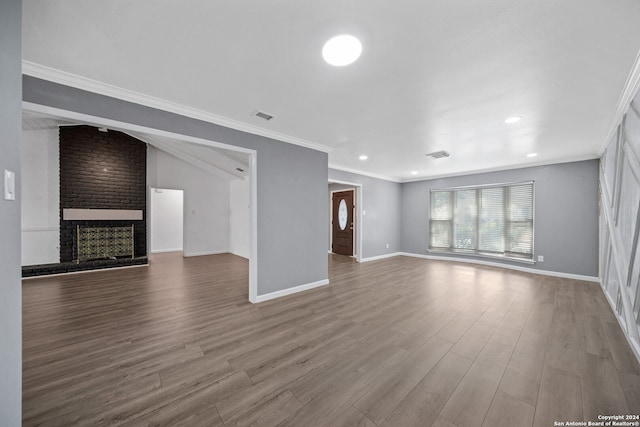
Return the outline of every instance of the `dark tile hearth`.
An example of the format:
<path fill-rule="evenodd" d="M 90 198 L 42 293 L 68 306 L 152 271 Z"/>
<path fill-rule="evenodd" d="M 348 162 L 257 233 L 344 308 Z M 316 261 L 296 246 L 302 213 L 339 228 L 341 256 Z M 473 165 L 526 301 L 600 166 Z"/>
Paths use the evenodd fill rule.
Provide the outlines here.
<path fill-rule="evenodd" d="M 79 263 L 73 262 L 24 266 L 22 268 L 22 277 L 32 277 L 55 274 L 104 269 L 148 264 L 148 257 L 144 256 L 143 257 L 99 260 L 83 261 Z"/>

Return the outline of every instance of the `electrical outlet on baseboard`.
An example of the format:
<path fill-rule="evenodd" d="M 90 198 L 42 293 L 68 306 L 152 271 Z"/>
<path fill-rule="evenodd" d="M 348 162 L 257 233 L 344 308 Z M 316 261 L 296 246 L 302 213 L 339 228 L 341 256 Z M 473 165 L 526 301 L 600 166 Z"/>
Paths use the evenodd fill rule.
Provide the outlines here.
<path fill-rule="evenodd" d="M 544 262 L 544 256 L 540 255 L 538 255 L 537 260 L 539 262 Z"/>

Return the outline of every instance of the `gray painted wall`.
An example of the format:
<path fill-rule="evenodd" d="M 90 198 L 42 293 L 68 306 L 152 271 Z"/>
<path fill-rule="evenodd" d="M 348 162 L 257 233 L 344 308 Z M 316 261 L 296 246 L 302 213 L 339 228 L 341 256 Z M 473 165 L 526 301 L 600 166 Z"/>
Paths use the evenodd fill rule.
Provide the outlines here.
<path fill-rule="evenodd" d="M 502 262 L 536 269 L 596 277 L 598 276 L 598 160 L 583 161 L 453 177 L 402 184 L 402 251 L 417 254 L 427 254 L 429 238 L 428 214 L 429 210 L 429 190 L 462 186 L 525 181 L 535 180 L 535 226 L 534 255 L 544 255 L 544 262 L 531 265 L 494 259 L 478 258 L 487 261 Z"/>
<path fill-rule="evenodd" d="M 267 138 L 238 131 L 202 121 L 57 84 L 28 76 L 23 76 L 23 99 L 29 102 L 191 136 L 251 149 L 257 150 L 258 250 L 258 296 L 300 285 L 328 279 L 328 264 L 326 248 L 326 225 L 328 221 L 327 190 L 327 178 L 328 157 L 325 153 Z"/>
<path fill-rule="evenodd" d="M 20 212 L 21 201 L 20 182 L 21 104 L 21 39 L 22 5 L 20 0 L 3 0 L 0 4 L 0 127 L 2 134 L 0 141 L 0 177 L 4 178 L 4 169 L 16 172 L 16 186 L 17 196 L 15 201 L 4 201 L 4 194 L 0 195 L 0 392 L 0 426 L 21 426 L 21 383 L 22 357 L 21 290 L 20 229 L 21 225 Z"/>
<path fill-rule="evenodd" d="M 400 223 L 401 215 L 400 211 L 401 201 L 401 184 L 384 180 L 333 169 L 329 169 L 329 179 L 354 183 L 362 184 L 362 209 L 367 212 L 363 217 L 362 231 L 363 235 L 363 258 L 367 258 L 389 254 L 400 251 L 400 240 L 401 230 Z M 388 242 L 390 248 L 385 248 Z"/>

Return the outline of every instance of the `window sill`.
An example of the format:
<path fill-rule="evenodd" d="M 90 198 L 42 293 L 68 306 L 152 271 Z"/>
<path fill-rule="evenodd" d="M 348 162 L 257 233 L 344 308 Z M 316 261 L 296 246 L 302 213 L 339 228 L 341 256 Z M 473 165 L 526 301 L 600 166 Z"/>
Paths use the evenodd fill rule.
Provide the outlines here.
<path fill-rule="evenodd" d="M 521 263 L 531 265 L 535 265 L 536 263 L 533 259 L 510 256 L 483 252 L 467 251 L 464 250 L 428 249 L 428 253 L 436 254 L 451 255 L 461 255 L 464 257 L 470 257 L 483 258 L 497 260 L 502 260 Z"/>

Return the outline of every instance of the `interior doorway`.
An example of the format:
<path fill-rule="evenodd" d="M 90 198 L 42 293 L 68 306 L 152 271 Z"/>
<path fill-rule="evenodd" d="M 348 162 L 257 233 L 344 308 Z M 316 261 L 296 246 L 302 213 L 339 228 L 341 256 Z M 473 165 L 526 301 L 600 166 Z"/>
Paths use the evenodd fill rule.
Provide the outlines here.
<path fill-rule="evenodd" d="M 234 154 L 240 155 L 247 160 L 242 172 L 246 171 L 245 178 L 248 182 L 249 238 L 247 243 L 249 256 L 248 287 L 248 298 L 251 303 L 262 302 L 258 295 L 258 245 L 257 241 L 258 231 L 257 211 L 258 207 L 257 186 L 257 154 L 256 150 L 173 132 L 85 114 L 28 102 L 23 102 L 23 111 L 31 112 L 46 119 L 54 120 L 58 125 L 79 124 L 97 127 L 103 127 L 128 134 L 146 143 L 149 136 L 153 137 L 155 142 L 162 145 L 178 157 L 176 146 L 182 143 L 190 144 L 205 149 L 225 150 L 232 153 L 226 164 L 234 163 Z M 197 211 L 189 210 L 188 215 L 197 215 Z M 195 158 L 198 163 L 202 160 L 200 156 L 190 156 Z M 237 165 L 232 169 L 237 171 Z M 183 231 L 188 231 L 188 226 Z"/>
<path fill-rule="evenodd" d="M 173 189 L 151 188 L 150 195 L 150 239 L 151 253 L 172 252 L 176 252 L 183 251 L 184 243 L 183 231 L 184 229 L 184 191 Z"/>
<path fill-rule="evenodd" d="M 341 255 L 353 256 L 354 242 L 354 190 L 332 192 L 332 242 L 331 244 L 332 252 Z"/>
<path fill-rule="evenodd" d="M 328 183 L 328 195 L 329 215 L 328 232 L 329 236 L 328 243 L 328 249 L 329 253 L 340 253 L 349 254 L 355 258 L 357 262 L 361 262 L 362 256 L 363 216 L 364 212 L 362 208 L 362 184 L 330 179 Z M 350 200 L 345 200 L 345 205 L 347 212 L 345 230 L 340 230 L 340 219 L 338 215 L 334 220 L 334 210 L 337 215 L 340 207 L 340 200 L 334 203 L 333 198 L 333 194 L 337 194 L 347 192 L 351 193 L 352 208 L 348 206 Z M 335 250 L 332 246 L 334 245 L 334 234 L 340 235 L 341 231 L 346 231 L 350 232 L 350 236 L 343 234 L 341 238 L 351 240 L 351 248 L 340 252 L 340 249 Z M 335 223 L 338 229 L 334 232 L 334 223 Z M 345 212 L 343 209 L 343 219 Z"/>

